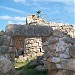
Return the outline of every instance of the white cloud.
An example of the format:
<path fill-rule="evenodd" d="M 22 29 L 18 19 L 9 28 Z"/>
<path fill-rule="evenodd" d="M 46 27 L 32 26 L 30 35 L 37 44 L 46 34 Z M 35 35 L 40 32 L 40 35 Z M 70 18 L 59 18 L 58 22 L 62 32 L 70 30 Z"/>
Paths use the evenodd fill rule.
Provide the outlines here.
<path fill-rule="evenodd" d="M 74 2 L 75 0 L 32 0 L 35 2 Z"/>
<path fill-rule="evenodd" d="M 13 0 L 16 2 L 25 2 L 25 0 Z"/>
<path fill-rule="evenodd" d="M 24 22 L 20 22 L 8 21 L 7 24 L 21 24 L 22 25 L 26 23 Z"/>
<path fill-rule="evenodd" d="M 26 0 L 14 0 L 14 2 L 23 4 L 24 5 L 29 5 L 28 1 Z"/>
<path fill-rule="evenodd" d="M 13 8 L 10 7 L 0 6 L 0 8 L 6 10 L 18 13 L 26 14 L 25 13 L 24 11 Z"/>
<path fill-rule="evenodd" d="M 18 16 L 13 17 L 6 15 L 4 16 L 0 16 L 0 20 L 6 20 L 7 22 L 7 24 L 21 24 L 22 25 L 26 23 L 26 17 L 22 17 Z"/>
<path fill-rule="evenodd" d="M 43 3 L 41 2 L 47 3 L 52 2 L 56 2 L 63 3 L 67 5 L 74 4 L 75 0 L 32 0 L 32 1 L 34 4 L 39 2 Z"/>
<path fill-rule="evenodd" d="M 8 24 L 13 24 L 13 22 L 12 21 L 8 21 L 7 25 Z"/>
<path fill-rule="evenodd" d="M 17 21 L 25 21 L 26 19 L 26 17 L 21 17 L 17 16 L 13 17 L 6 15 L 4 16 L 0 16 L 0 20 L 6 20 Z"/>
<path fill-rule="evenodd" d="M 26 19 L 26 17 L 16 17 L 18 16 L 14 17 L 14 20 L 19 21 L 25 21 Z"/>
<path fill-rule="evenodd" d="M 0 19 L 7 20 L 9 20 L 11 17 L 7 15 L 3 16 L 0 16 Z"/>
<path fill-rule="evenodd" d="M 67 4 L 70 4 L 75 2 L 75 0 L 31 0 L 32 2 L 32 4 L 37 5 L 36 3 L 39 2 L 59 2 Z M 30 3 L 29 4 L 30 0 L 14 0 L 14 2 L 18 2 L 24 4 L 25 5 L 29 5 Z"/>

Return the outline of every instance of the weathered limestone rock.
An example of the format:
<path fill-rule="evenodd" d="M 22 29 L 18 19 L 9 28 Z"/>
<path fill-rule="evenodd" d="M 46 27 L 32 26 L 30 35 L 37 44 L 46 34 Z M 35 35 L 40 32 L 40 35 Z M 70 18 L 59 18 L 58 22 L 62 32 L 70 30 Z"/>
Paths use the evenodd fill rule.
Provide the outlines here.
<path fill-rule="evenodd" d="M 63 41 L 67 43 L 75 44 L 75 38 L 71 38 L 67 37 L 69 38 L 64 38 Z"/>
<path fill-rule="evenodd" d="M 34 36 L 39 37 L 37 36 L 44 37 L 50 36 L 54 33 L 53 32 L 52 28 L 48 26 L 34 25 L 16 25 L 14 24 L 12 25 L 13 24 L 9 25 L 6 27 L 6 33 L 7 33 L 11 36 L 19 36 L 32 37 L 36 37 Z"/>
<path fill-rule="evenodd" d="M 3 40 L 4 41 L 3 35 L 0 35 L 0 46 L 4 45 L 3 44 Z"/>
<path fill-rule="evenodd" d="M 58 75 L 74 75 L 72 71 L 68 70 L 60 70 L 55 74 Z"/>
<path fill-rule="evenodd" d="M 48 70 L 44 67 L 45 66 L 40 65 L 36 67 L 35 70 L 39 72 L 43 72 Z"/>
<path fill-rule="evenodd" d="M 59 69 L 61 69 L 61 64 L 56 64 L 56 67 Z"/>
<path fill-rule="evenodd" d="M 4 45 L 2 46 L 8 46 L 12 45 L 13 47 L 13 41 L 11 45 L 12 38 L 10 36 L 6 35 L 0 35 L 0 46 Z"/>
<path fill-rule="evenodd" d="M 13 48 L 13 42 L 11 42 L 12 40 L 12 38 L 6 34 L 0 34 L 0 75 L 15 75 L 15 71 L 14 64 L 15 60 L 14 62 L 15 58 L 15 57 L 14 53 L 15 55 L 14 51 L 15 52 Z M 3 32 L 2 31 L 2 33 L 3 33 Z M 11 44 L 10 45 L 10 43 L 11 43 Z"/>
<path fill-rule="evenodd" d="M 75 39 L 68 37 L 68 35 L 64 34 L 62 34 L 64 33 L 58 30 L 54 30 L 54 33 L 52 37 L 50 37 L 46 42 L 48 43 L 43 44 L 43 48 L 45 52 L 44 56 L 46 60 L 45 59 L 45 64 L 44 64 L 48 69 L 49 75 L 74 75 L 75 73 L 74 74 L 75 70 L 75 44 L 74 46 L 75 42 Z"/>
<path fill-rule="evenodd" d="M 74 72 L 70 70 L 62 70 L 62 74 L 65 75 L 74 75 Z"/>
<path fill-rule="evenodd" d="M 63 75 L 61 70 L 59 70 L 56 75 Z"/>
<path fill-rule="evenodd" d="M 60 54 L 60 58 L 66 58 L 64 59 L 69 58 L 70 58 L 70 55 L 68 54 L 62 53 L 64 54 Z"/>
<path fill-rule="evenodd" d="M 11 45 L 10 44 L 11 37 L 6 35 L 2 36 L 4 37 L 4 41 L 3 45 L 7 46 Z"/>
<path fill-rule="evenodd" d="M 69 49 L 70 55 L 73 57 L 71 58 L 75 58 L 75 45 L 74 45 L 70 47 Z"/>
<path fill-rule="evenodd" d="M 58 57 L 52 57 L 51 61 L 54 63 L 59 63 L 60 62 L 60 58 Z"/>
<path fill-rule="evenodd" d="M 48 40 L 48 45 L 51 44 L 57 43 L 59 40 L 59 39 L 55 37 L 50 37 L 52 38 Z"/>
<path fill-rule="evenodd" d="M 55 29 L 53 35 L 53 36 L 61 38 L 64 36 L 62 31 L 61 31 L 57 29 Z"/>
<path fill-rule="evenodd" d="M 56 48 L 57 53 L 58 52 L 64 52 L 68 45 L 63 41 L 62 40 L 61 38 L 60 38 Z"/>
<path fill-rule="evenodd" d="M 9 53 L 9 47 L 7 46 L 0 46 L 0 53 L 2 54 L 4 54 L 7 53 L 5 54 Z"/>
<path fill-rule="evenodd" d="M 62 61 L 61 62 L 62 69 L 68 70 L 72 70 L 75 71 L 75 59 L 66 59 Z"/>
<path fill-rule="evenodd" d="M 2 56 L 0 56 L 0 72 L 1 74 L 0 75 L 3 74 L 4 75 L 5 74 L 6 75 L 6 73 L 10 74 L 9 73 L 11 69 L 13 73 L 10 75 L 13 75 L 14 71 L 13 65 L 12 64 L 10 60 Z"/>

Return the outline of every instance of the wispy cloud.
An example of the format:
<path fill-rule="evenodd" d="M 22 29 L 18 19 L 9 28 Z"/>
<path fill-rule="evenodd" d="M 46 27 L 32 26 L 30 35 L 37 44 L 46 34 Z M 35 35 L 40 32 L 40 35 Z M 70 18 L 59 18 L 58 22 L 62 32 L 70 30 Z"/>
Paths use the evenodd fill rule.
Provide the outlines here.
<path fill-rule="evenodd" d="M 17 21 L 25 21 L 26 19 L 26 17 L 21 17 L 17 16 L 13 17 L 6 15 L 2 16 L 0 16 L 0 20 L 6 20 Z"/>
<path fill-rule="evenodd" d="M 23 4 L 24 5 L 29 5 L 28 1 L 26 0 L 14 0 L 14 2 Z"/>
<path fill-rule="evenodd" d="M 17 16 L 13 17 L 6 15 L 2 16 L 0 16 L 0 20 L 6 20 L 7 22 L 7 24 L 25 24 L 26 21 L 26 17 L 21 17 Z"/>
<path fill-rule="evenodd" d="M 6 10 L 18 13 L 20 13 L 24 14 L 25 12 L 24 11 L 13 8 L 4 6 L 0 6 L 0 8 Z"/>
<path fill-rule="evenodd" d="M 32 0 L 35 2 L 60 2 L 67 3 L 74 2 L 75 0 Z"/>
<path fill-rule="evenodd" d="M 21 24 L 22 25 L 26 23 L 24 22 L 15 22 L 10 20 L 10 21 L 7 22 L 7 24 Z"/>
<path fill-rule="evenodd" d="M 7 15 L 3 16 L 0 16 L 0 19 L 3 20 L 9 20 L 11 17 Z"/>

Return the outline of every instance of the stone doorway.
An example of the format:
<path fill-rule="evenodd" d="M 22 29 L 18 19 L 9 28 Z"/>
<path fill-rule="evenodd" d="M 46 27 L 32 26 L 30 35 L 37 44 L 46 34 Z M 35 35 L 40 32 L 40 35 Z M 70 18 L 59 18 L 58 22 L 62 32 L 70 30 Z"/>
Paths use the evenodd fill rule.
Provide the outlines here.
<path fill-rule="evenodd" d="M 45 37 L 50 37 L 53 33 L 53 29 L 52 28 L 48 26 L 34 25 L 20 25 L 10 24 L 12 25 L 8 25 L 6 28 L 6 32 L 13 40 L 15 44 L 13 45 L 16 45 L 12 47 L 15 53 L 15 49 L 20 49 L 21 47 L 24 48 L 24 57 L 28 57 L 26 58 L 30 60 L 29 61 L 33 59 L 33 57 L 41 56 L 38 54 L 41 53 L 42 53 L 42 39 L 40 38 Z M 25 58 L 24 58 L 25 60 L 27 59 Z M 15 61 L 15 58 L 14 59 Z M 22 58 L 21 59 L 22 61 Z"/>
<path fill-rule="evenodd" d="M 33 37 L 27 38 L 20 36 L 16 36 L 12 37 L 14 41 L 15 45 L 14 48 L 17 53 L 16 56 L 16 58 L 18 53 L 18 57 L 21 55 L 23 55 L 23 57 L 27 57 L 27 59 L 31 59 L 32 57 L 32 59 L 38 57 L 36 56 L 40 56 L 43 55 L 44 51 L 42 49 L 42 41 L 41 37 Z"/>

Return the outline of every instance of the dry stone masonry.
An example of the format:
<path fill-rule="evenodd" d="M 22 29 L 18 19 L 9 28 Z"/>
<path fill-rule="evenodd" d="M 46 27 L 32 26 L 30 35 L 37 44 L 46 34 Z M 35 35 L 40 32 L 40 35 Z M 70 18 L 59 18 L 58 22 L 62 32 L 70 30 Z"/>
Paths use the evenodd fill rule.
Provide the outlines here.
<path fill-rule="evenodd" d="M 56 30 L 54 30 L 54 32 L 53 36 L 49 38 L 49 40 L 44 43 L 43 44 L 43 48 L 45 51 L 44 58 L 45 56 L 45 64 L 44 64 L 46 68 L 47 66 L 50 75 L 74 75 L 75 73 L 75 59 L 74 58 L 75 54 L 74 56 L 75 52 L 75 44 L 74 46 L 75 42 L 75 39 L 74 38 L 70 38 L 66 33 L 66 36 L 63 32 Z M 58 34 L 59 33 L 61 34 Z"/>
<path fill-rule="evenodd" d="M 5 33 L 2 34 L 1 32 L 0 37 L 0 75 L 13 75 L 17 74 L 15 72 L 14 66 L 13 66 L 15 62 L 15 52 L 18 47 L 16 44 L 15 38 L 19 37 L 20 38 L 16 39 L 18 42 L 20 47 L 21 44 L 23 45 L 21 47 L 23 47 L 24 53 L 24 60 L 29 60 L 29 61 L 33 59 L 33 58 L 37 58 L 37 56 L 43 56 L 44 68 L 48 69 L 49 75 L 75 75 L 75 38 L 70 38 L 68 34 L 64 32 L 59 30 L 54 30 L 53 32 L 53 29 L 49 26 L 37 25 L 39 24 L 35 25 L 15 25 L 12 24 L 7 26 L 6 25 L 6 29 Z M 20 58 L 22 62 L 22 58 L 20 56 Z M 39 67 L 41 67 L 40 65 Z"/>
<path fill-rule="evenodd" d="M 24 58 L 30 60 L 29 57 L 32 58 L 42 55 L 44 51 L 42 49 L 42 41 L 41 37 L 48 37 L 52 35 L 53 31 L 51 27 L 49 26 L 33 25 L 8 25 L 6 28 L 6 33 L 8 33 L 8 35 L 12 36 L 12 38 L 16 36 L 19 37 L 24 37 L 24 45 L 23 43 L 24 47 L 24 56 L 27 56 Z"/>
<path fill-rule="evenodd" d="M 13 65 L 14 65 L 15 59 L 15 52 L 13 46 L 13 42 L 12 44 L 13 41 L 11 37 L 5 34 L 0 34 L 0 75 L 15 75 L 15 69 Z"/>
<path fill-rule="evenodd" d="M 43 53 L 42 46 L 42 41 L 41 37 L 47 37 L 52 35 L 53 31 L 53 29 L 51 27 L 38 25 L 37 26 L 33 25 L 29 26 L 31 25 L 8 25 L 6 28 L 5 34 L 1 32 L 0 39 L 0 75 L 16 75 L 14 67 L 15 59 L 15 55 L 16 49 L 15 45 L 16 43 L 14 39 L 15 35 L 17 37 L 23 37 L 24 41 L 23 39 L 24 43 L 22 43 L 24 47 L 24 57 L 28 56 L 27 57 L 27 59 L 31 59 L 30 60 L 35 57 L 38 56 L 40 56 L 41 53 Z M 23 41 L 21 40 L 19 39 L 19 41 Z"/>
<path fill-rule="evenodd" d="M 27 57 L 28 56 L 27 60 L 28 59 L 32 59 L 38 57 L 36 56 L 41 56 L 45 53 L 44 52 L 42 49 L 42 41 L 41 37 L 36 37 L 32 38 L 25 38 L 24 45 L 24 50 L 25 48 L 24 53 L 26 55 L 23 55 Z"/>

